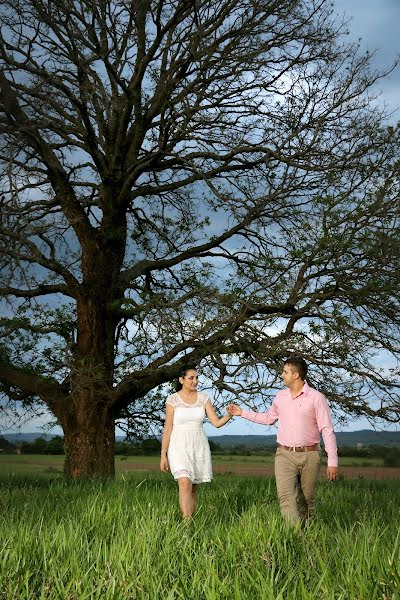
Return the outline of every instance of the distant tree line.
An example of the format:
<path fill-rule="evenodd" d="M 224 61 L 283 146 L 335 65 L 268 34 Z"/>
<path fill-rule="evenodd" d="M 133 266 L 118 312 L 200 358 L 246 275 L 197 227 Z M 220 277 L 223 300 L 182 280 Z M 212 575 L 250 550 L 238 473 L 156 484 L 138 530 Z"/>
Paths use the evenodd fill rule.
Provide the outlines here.
<path fill-rule="evenodd" d="M 48 440 L 43 437 L 39 437 L 32 441 L 24 441 L 14 444 L 2 436 L 0 436 L 0 452 L 4 454 L 9 453 L 34 454 L 39 454 L 64 455 L 64 439 L 60 436 L 55 436 Z"/>
<path fill-rule="evenodd" d="M 61 436 L 55 436 L 48 440 L 43 437 L 39 437 L 32 441 L 22 441 L 14 444 L 2 436 L 0 436 L 0 452 L 4 454 L 9 453 L 34 454 L 41 454 L 64 455 L 64 438 Z M 116 442 L 115 451 L 115 455 L 146 455 L 159 454 L 161 446 L 159 439 L 145 439 L 135 442 L 137 443 Z"/>
<path fill-rule="evenodd" d="M 339 457 L 377 458 L 384 458 L 384 466 L 393 467 L 400 467 L 400 447 L 379 445 L 368 445 L 370 446 L 356 447 L 339 447 Z"/>

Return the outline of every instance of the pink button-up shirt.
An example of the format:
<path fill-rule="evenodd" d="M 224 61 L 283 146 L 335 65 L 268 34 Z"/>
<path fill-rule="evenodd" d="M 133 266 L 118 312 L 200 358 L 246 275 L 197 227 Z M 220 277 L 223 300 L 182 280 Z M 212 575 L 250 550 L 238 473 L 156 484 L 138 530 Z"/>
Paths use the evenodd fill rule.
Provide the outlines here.
<path fill-rule="evenodd" d="M 286 388 L 278 392 L 273 402 L 270 410 L 264 413 L 257 413 L 243 409 L 241 416 L 250 421 L 261 424 L 272 425 L 279 419 L 277 438 L 279 444 L 291 447 L 318 444 L 320 440 L 319 432 L 321 432 L 328 457 L 328 466 L 338 467 L 338 460 L 336 440 L 329 408 L 325 396 L 310 386 L 305 382 L 301 392 L 293 399 L 290 390 Z"/>

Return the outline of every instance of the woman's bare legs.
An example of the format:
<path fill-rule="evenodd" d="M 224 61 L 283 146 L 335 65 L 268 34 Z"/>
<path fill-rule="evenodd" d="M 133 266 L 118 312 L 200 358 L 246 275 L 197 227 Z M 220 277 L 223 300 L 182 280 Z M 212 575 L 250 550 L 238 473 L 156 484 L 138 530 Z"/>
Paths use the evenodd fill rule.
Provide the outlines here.
<path fill-rule="evenodd" d="M 178 478 L 179 494 L 179 504 L 182 515 L 184 519 L 190 518 L 194 512 L 196 507 L 197 492 L 198 486 L 192 483 L 190 479 L 185 477 Z"/>
<path fill-rule="evenodd" d="M 181 477 L 178 479 L 179 493 L 179 504 L 182 515 L 185 520 L 191 517 L 193 512 L 193 485 L 190 479 L 186 477 Z"/>

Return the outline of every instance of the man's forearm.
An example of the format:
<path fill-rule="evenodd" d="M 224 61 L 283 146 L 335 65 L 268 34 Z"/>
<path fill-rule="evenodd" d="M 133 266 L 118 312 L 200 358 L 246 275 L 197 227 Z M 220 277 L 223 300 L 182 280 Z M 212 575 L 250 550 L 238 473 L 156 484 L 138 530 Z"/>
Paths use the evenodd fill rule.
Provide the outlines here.
<path fill-rule="evenodd" d="M 324 442 L 325 448 L 328 458 L 328 466 L 337 467 L 338 465 L 338 457 L 336 439 L 334 431 L 329 429 L 329 430 L 322 431 L 322 435 Z"/>
<path fill-rule="evenodd" d="M 267 425 L 271 425 L 275 423 L 278 418 L 270 411 L 263 413 L 255 413 L 257 412 L 242 409 L 241 417 L 245 419 L 255 423 Z"/>

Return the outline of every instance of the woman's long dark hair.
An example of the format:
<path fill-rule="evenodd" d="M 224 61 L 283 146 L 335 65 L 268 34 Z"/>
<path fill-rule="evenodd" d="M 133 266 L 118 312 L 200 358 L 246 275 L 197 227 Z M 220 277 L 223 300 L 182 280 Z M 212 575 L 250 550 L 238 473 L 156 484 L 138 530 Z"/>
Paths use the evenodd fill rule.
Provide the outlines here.
<path fill-rule="evenodd" d="M 197 366 L 195 365 L 184 365 L 180 370 L 178 374 L 178 379 L 176 385 L 176 392 L 180 391 L 183 387 L 179 380 L 180 377 L 185 377 L 185 376 L 189 370 L 193 370 L 197 371 Z"/>

